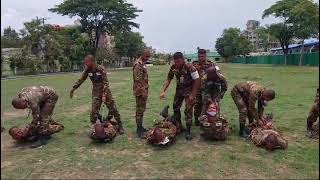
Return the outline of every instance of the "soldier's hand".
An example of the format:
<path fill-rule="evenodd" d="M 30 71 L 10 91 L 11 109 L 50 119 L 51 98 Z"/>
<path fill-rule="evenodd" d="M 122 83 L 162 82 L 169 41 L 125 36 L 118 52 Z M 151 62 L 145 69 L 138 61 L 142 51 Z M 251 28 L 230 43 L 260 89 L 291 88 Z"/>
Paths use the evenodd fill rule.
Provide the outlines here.
<path fill-rule="evenodd" d="M 73 88 L 70 92 L 70 98 L 73 98 L 74 90 Z"/>
<path fill-rule="evenodd" d="M 107 99 L 106 96 L 103 96 L 102 98 L 102 102 L 105 103 L 106 103 Z"/>
<path fill-rule="evenodd" d="M 160 94 L 160 98 L 162 101 L 165 97 L 165 92 L 161 92 Z"/>

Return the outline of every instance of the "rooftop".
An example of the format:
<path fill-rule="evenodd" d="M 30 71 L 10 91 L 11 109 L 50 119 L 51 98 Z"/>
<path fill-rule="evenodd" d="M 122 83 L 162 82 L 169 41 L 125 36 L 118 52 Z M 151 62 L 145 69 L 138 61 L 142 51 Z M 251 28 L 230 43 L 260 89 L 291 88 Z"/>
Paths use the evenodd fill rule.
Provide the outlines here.
<path fill-rule="evenodd" d="M 309 40 L 305 40 L 304 42 L 304 46 L 312 46 L 318 44 L 319 44 L 319 40 L 311 39 Z M 288 48 L 290 49 L 294 48 L 298 48 L 302 46 L 302 44 L 290 44 Z M 280 46 L 279 48 L 275 48 L 269 49 L 272 51 L 280 50 L 282 49 Z"/>

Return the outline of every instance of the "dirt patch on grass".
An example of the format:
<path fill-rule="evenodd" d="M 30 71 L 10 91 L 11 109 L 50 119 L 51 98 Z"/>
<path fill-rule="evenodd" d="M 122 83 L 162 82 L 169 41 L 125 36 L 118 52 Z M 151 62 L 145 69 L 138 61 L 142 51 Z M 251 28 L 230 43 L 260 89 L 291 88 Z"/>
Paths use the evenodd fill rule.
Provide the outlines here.
<path fill-rule="evenodd" d="M 28 111 L 24 110 L 15 110 L 8 112 L 4 112 L 1 114 L 1 118 L 7 119 L 14 118 L 27 117 L 28 115 Z"/>

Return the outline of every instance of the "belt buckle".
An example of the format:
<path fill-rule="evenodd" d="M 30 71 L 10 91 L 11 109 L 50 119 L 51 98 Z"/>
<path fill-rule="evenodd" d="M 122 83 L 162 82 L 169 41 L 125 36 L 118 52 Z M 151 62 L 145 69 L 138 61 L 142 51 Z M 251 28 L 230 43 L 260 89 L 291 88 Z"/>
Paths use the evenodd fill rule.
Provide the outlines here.
<path fill-rule="evenodd" d="M 211 123 L 205 122 L 204 121 L 203 126 L 208 127 L 212 124 Z"/>
<path fill-rule="evenodd" d="M 219 127 L 222 126 L 222 122 L 215 122 L 215 126 Z"/>

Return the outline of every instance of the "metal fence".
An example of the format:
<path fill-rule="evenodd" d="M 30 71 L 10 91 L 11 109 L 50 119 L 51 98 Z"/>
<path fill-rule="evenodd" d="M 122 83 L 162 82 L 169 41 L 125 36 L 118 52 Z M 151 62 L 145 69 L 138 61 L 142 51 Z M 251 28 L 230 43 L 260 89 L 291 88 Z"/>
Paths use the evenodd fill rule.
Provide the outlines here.
<path fill-rule="evenodd" d="M 285 63 L 285 56 L 283 55 L 270 55 L 266 56 L 261 56 L 241 57 L 236 57 L 231 60 L 232 63 L 254 64 L 265 64 L 284 65 Z M 304 53 L 302 61 L 302 65 L 307 66 L 319 66 L 319 52 L 315 53 L 311 53 L 305 54 Z M 287 65 L 299 65 L 300 58 L 300 54 L 289 54 L 287 58 Z"/>

